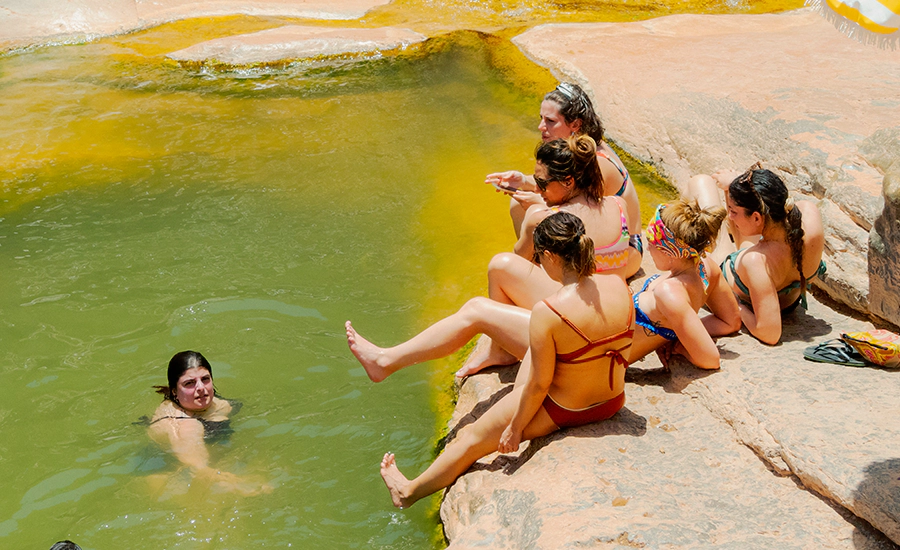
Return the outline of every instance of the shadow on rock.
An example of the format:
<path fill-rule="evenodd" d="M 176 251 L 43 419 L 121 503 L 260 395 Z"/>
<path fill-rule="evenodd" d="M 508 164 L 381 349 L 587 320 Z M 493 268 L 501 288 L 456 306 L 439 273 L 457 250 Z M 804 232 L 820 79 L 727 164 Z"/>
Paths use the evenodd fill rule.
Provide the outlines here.
<path fill-rule="evenodd" d="M 673 357 L 670 361 L 668 370 L 662 367 L 651 369 L 630 368 L 626 370 L 626 382 L 642 386 L 658 386 L 668 393 L 680 393 L 694 381 L 714 374 L 719 371 L 698 368 L 682 357 Z"/>
<path fill-rule="evenodd" d="M 513 391 L 513 385 L 508 385 L 501 388 L 489 397 L 479 402 L 450 429 L 442 441 L 444 445 L 454 439 L 459 431 L 466 426 L 472 424 L 501 399 Z"/>
<path fill-rule="evenodd" d="M 795 341 L 812 342 L 823 336 L 830 334 L 832 331 L 832 325 L 826 321 L 812 316 L 806 313 L 802 308 L 798 309 L 784 317 L 782 321 L 782 335 L 781 342 L 785 343 Z"/>
<path fill-rule="evenodd" d="M 543 448 L 552 442 L 568 437 L 581 438 L 596 438 L 614 435 L 624 435 L 636 437 L 644 436 L 647 429 L 647 419 L 633 412 L 626 405 L 610 419 L 578 427 L 561 429 L 549 435 L 531 440 L 526 448 L 518 455 L 500 455 L 489 464 L 476 463 L 472 468 L 473 470 L 492 471 L 502 470 L 506 475 L 512 475 L 533 456 Z"/>
<path fill-rule="evenodd" d="M 869 464 L 864 470 L 864 477 L 853 494 L 854 508 L 872 522 L 872 526 L 862 521 L 855 524 L 854 539 L 855 547 L 860 550 L 885 549 L 895 549 L 900 547 L 888 538 L 900 543 L 900 458 L 894 458 Z M 878 529 L 887 537 L 883 540 L 873 539 L 873 529 Z"/>

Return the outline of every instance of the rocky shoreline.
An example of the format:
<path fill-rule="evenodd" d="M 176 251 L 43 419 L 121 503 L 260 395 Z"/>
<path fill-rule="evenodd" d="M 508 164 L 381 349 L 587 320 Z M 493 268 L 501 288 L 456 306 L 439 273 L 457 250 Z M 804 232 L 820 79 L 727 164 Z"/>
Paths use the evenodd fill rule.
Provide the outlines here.
<path fill-rule="evenodd" d="M 896 548 L 900 540 L 900 444 L 896 419 L 900 414 L 900 372 L 805 362 L 802 348 L 849 331 L 872 327 L 872 322 L 900 324 L 898 210 L 900 202 L 900 53 L 851 42 L 809 9 L 775 15 L 673 16 L 634 23 L 543 25 L 512 40 L 528 56 L 563 79 L 578 81 L 592 93 L 612 139 L 637 158 L 651 162 L 679 187 L 692 174 L 722 168 L 743 169 L 757 161 L 782 173 L 796 197 L 818 200 L 826 225 L 828 275 L 815 285 L 823 292 L 785 325 L 783 343 L 767 348 L 743 332 L 719 341 L 724 368 L 711 374 L 677 362 L 668 373 L 653 358 L 629 368 L 626 408 L 609 422 L 563 431 L 527 445 L 517 456 L 487 456 L 446 492 L 441 514 L 451 548 L 550 548 L 592 546 L 667 548 Z M 353 19 L 385 1 L 273 0 L 247 3 L 225 0 L 203 2 L 119 0 L 41 1 L 11 0 L 0 11 L 0 47 L 7 49 L 130 31 L 183 17 L 235 13 Z M 330 29 L 327 37 L 312 27 L 297 27 L 198 45 L 171 56 L 185 62 L 212 60 L 237 64 L 282 48 L 282 58 L 394 49 L 425 38 L 405 29 Z M 506 390 L 514 375 L 510 367 L 473 376 L 464 383 L 450 429 L 456 429 Z"/>

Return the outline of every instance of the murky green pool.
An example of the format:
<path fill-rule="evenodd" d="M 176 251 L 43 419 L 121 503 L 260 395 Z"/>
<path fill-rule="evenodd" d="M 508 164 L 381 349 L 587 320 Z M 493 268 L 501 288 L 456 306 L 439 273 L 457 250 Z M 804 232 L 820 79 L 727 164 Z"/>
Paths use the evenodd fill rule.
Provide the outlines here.
<path fill-rule="evenodd" d="M 341 323 L 350 318 L 364 335 L 383 344 L 405 339 L 485 289 L 484 269 L 491 255 L 512 245 L 505 200 L 482 184 L 484 173 L 501 168 L 531 169 L 538 99 L 554 82 L 546 72 L 530 67 L 504 40 L 476 33 L 454 32 L 401 56 L 355 64 L 217 73 L 185 70 L 164 62 L 160 54 L 230 29 L 245 32 L 276 24 L 277 20 L 232 19 L 172 24 L 150 31 L 84 45 L 41 48 L 0 58 L 0 389 L 1 548 L 43 548 L 62 538 L 73 538 L 85 548 L 427 548 L 439 541 L 436 502 L 398 513 L 392 509 L 376 468 L 384 451 L 396 451 L 405 470 L 419 471 L 431 460 L 435 441 L 449 410 L 452 360 L 402 372 L 381 385 L 372 385 L 347 351 Z M 197 349 L 211 359 L 219 392 L 244 403 L 229 442 L 212 446 L 212 461 L 221 468 L 275 485 L 273 493 L 248 498 L 194 489 L 135 422 L 160 402 L 150 386 L 164 383 L 168 357 L 182 349 Z M 644 185 L 644 202 L 660 201 L 666 191 Z"/>

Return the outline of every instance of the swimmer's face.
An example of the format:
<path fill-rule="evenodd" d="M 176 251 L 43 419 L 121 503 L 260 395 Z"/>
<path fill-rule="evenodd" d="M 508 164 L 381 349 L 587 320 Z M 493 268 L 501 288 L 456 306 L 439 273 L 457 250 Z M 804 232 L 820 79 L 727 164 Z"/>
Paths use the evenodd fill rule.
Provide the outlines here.
<path fill-rule="evenodd" d="M 212 377 L 208 370 L 202 367 L 195 367 L 187 370 L 178 380 L 176 390 L 176 399 L 179 405 L 186 410 L 191 411 L 202 411 L 209 407 L 212 402 L 214 392 Z"/>
<path fill-rule="evenodd" d="M 560 112 L 558 104 L 552 101 L 546 100 L 541 103 L 540 114 L 540 123 L 538 128 L 541 133 L 541 137 L 542 141 L 547 142 L 556 139 L 565 139 L 576 133 L 578 133 L 581 127 L 581 120 L 574 120 L 572 124 L 568 124 L 563 116 Z"/>

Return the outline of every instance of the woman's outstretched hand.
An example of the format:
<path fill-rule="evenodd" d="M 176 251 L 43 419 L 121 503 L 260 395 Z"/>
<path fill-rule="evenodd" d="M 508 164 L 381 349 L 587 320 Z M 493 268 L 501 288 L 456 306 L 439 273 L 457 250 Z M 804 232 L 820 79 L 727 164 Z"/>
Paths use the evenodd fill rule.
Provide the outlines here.
<path fill-rule="evenodd" d="M 503 192 L 507 194 L 513 194 L 528 183 L 524 173 L 517 171 L 504 171 L 506 172 L 491 173 L 486 176 L 485 183 L 495 186 L 498 192 Z"/>
<path fill-rule="evenodd" d="M 499 440 L 498 451 L 501 453 L 511 453 L 517 451 L 521 442 L 521 431 L 514 431 L 511 424 L 506 427 Z"/>

